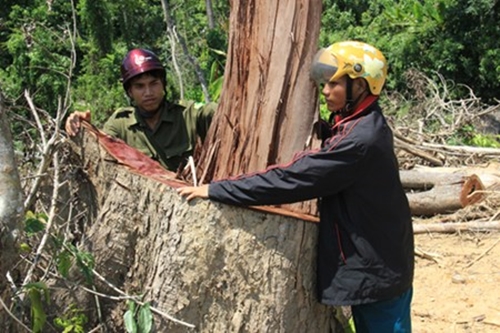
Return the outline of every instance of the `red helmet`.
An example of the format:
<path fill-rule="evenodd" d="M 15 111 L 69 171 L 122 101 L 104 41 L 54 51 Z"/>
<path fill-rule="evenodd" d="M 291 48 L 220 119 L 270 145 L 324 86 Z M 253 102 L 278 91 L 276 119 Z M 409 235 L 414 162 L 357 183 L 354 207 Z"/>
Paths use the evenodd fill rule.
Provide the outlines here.
<path fill-rule="evenodd" d="M 129 51 L 123 60 L 121 67 L 121 80 L 124 87 L 126 87 L 128 81 L 134 77 L 143 73 L 155 70 L 162 71 L 165 76 L 165 69 L 158 57 L 152 52 L 148 50 L 144 49 L 134 49 Z"/>

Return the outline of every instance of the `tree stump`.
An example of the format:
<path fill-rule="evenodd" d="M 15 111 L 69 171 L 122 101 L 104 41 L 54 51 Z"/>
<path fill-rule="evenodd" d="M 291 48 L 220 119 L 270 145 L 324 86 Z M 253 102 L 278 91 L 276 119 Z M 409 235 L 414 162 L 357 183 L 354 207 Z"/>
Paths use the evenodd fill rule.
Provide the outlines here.
<path fill-rule="evenodd" d="M 336 321 L 333 308 L 319 304 L 315 296 L 315 252 L 318 225 L 293 218 L 225 205 L 208 201 L 195 201 L 189 204 L 177 194 L 173 188 L 154 179 L 133 173 L 115 161 L 98 144 L 94 137 L 86 134 L 82 151 L 83 163 L 97 195 L 98 216 L 86 232 L 85 246 L 95 256 L 96 270 L 115 286 L 133 295 L 144 294 L 144 301 L 150 301 L 152 306 L 184 322 L 194 325 L 193 329 L 155 315 L 156 331 L 161 332 L 330 332 L 340 328 Z M 124 329 L 120 321 L 125 310 L 124 305 L 104 299 L 102 308 L 109 327 L 116 327 L 116 332 Z M 112 289 L 104 284 L 98 286 L 99 291 L 115 295 Z"/>

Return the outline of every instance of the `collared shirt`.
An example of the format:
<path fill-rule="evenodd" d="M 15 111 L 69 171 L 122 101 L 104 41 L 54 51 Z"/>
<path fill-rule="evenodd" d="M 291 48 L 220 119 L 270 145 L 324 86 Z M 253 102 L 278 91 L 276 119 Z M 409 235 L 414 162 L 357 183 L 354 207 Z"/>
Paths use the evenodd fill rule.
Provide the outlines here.
<path fill-rule="evenodd" d="M 185 105 L 166 103 L 161 107 L 160 121 L 154 130 L 150 129 L 135 107 L 121 108 L 115 111 L 104 125 L 103 132 L 123 140 L 129 145 L 158 161 L 169 170 L 175 171 L 184 164 L 186 159 L 194 150 L 198 135 L 203 142 L 206 135 L 214 113 L 217 107 L 216 103 L 210 103 L 202 107 L 197 107 L 194 102 L 189 102 Z"/>

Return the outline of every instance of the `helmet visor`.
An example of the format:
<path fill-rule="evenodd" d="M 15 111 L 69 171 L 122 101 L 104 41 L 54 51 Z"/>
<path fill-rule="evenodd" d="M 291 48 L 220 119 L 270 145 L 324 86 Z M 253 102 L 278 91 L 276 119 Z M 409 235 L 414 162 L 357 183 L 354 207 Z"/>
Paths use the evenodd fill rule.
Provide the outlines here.
<path fill-rule="evenodd" d="M 324 84 L 330 81 L 335 74 L 337 73 L 338 69 L 338 63 L 337 58 L 333 55 L 326 49 L 320 49 L 316 54 L 311 65 L 310 76 L 318 85 Z"/>

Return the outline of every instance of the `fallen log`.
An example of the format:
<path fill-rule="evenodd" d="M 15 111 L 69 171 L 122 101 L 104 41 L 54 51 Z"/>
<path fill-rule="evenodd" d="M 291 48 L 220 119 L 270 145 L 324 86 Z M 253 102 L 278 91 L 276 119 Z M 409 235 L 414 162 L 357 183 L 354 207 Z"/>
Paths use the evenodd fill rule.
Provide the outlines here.
<path fill-rule="evenodd" d="M 466 176 L 475 175 L 479 177 L 484 186 L 486 190 L 498 188 L 500 185 L 500 163 L 496 162 L 490 162 L 485 164 L 479 165 L 456 167 L 429 167 L 420 165 L 416 165 L 413 170 L 417 171 L 420 175 L 424 174 L 426 175 L 433 174 L 437 174 L 443 176 L 446 174 L 455 173 L 459 173 Z"/>
<path fill-rule="evenodd" d="M 423 224 L 414 224 L 413 226 L 414 234 L 420 234 L 433 232 L 444 233 L 454 233 L 462 231 L 473 231 L 477 232 L 481 231 L 483 232 L 485 231 L 500 230 L 500 221 L 472 221 L 468 222 L 441 223 Z"/>
<path fill-rule="evenodd" d="M 478 176 L 474 174 L 467 174 L 463 172 L 430 172 L 414 170 L 400 170 L 400 175 L 403 186 L 407 192 L 407 196 L 410 204 L 410 208 L 413 215 L 422 215 L 426 216 L 445 213 L 449 213 L 481 201 L 485 198 L 484 190 L 485 188 Z"/>

